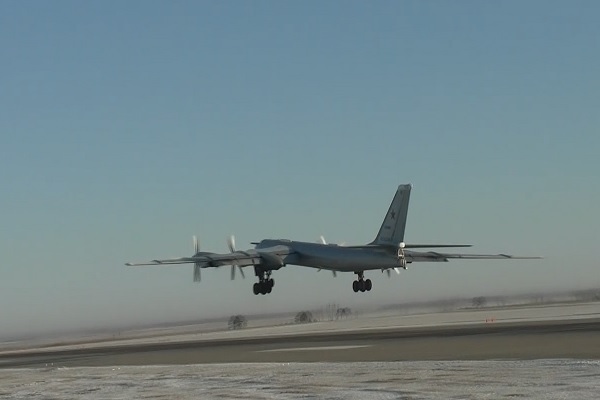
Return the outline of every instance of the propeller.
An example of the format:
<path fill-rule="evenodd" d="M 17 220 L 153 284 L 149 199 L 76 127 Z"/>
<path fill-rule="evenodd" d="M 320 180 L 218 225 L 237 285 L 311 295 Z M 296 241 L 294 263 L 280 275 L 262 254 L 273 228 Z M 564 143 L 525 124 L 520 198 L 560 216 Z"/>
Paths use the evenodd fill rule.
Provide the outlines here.
<path fill-rule="evenodd" d="M 322 235 L 319 237 L 321 244 L 327 245 L 327 243 L 323 235 Z M 336 245 L 338 246 L 345 246 L 346 242 L 341 242 Z"/>
<path fill-rule="evenodd" d="M 228 247 L 231 253 L 235 253 L 236 252 L 235 243 L 235 237 L 236 236 L 232 235 L 228 237 L 227 242 Z M 236 266 L 232 265 L 231 268 L 231 280 L 235 279 Z M 243 279 L 245 279 L 245 275 L 243 270 L 241 266 L 237 266 Z"/>
<path fill-rule="evenodd" d="M 320 239 L 321 244 L 326 245 L 327 245 L 327 243 L 323 235 L 322 236 L 321 234 Z M 334 277 L 337 277 L 337 272 L 334 270 L 332 270 L 332 273 Z M 319 270 L 320 272 L 320 269 Z"/>
<path fill-rule="evenodd" d="M 234 235 L 232 235 L 227 238 L 227 244 L 229 249 L 232 253 L 236 251 L 235 246 L 235 239 Z"/>
<path fill-rule="evenodd" d="M 196 282 L 200 282 L 201 280 L 201 264 L 199 263 L 194 263 L 193 276 L 193 281 Z M 194 234 L 193 238 L 193 242 L 194 256 L 196 256 L 199 252 L 200 248 L 197 237 Z"/>
<path fill-rule="evenodd" d="M 405 269 L 406 269 L 406 264 L 407 266 L 404 250 L 405 246 L 406 246 L 404 242 L 400 242 L 398 245 L 397 256 L 400 266 L 401 267 L 394 267 L 393 269 L 399 276 L 400 274 L 400 268 Z M 387 272 L 388 279 L 391 275 L 391 270 L 392 269 L 388 268 L 384 270 Z M 383 268 L 382 271 L 383 273 Z"/>
<path fill-rule="evenodd" d="M 385 270 L 389 279 L 391 276 L 391 269 L 388 268 Z M 394 271 L 399 275 L 400 275 L 400 269 L 396 267 L 397 268 L 393 268 Z"/>

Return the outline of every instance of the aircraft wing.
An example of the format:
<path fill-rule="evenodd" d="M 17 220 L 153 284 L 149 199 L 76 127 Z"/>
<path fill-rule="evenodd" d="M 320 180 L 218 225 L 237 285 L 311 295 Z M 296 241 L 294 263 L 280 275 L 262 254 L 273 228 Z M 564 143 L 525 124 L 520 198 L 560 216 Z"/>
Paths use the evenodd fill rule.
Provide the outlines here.
<path fill-rule="evenodd" d="M 472 247 L 472 244 L 412 244 L 406 243 L 408 244 L 404 244 L 404 249 L 427 248 L 461 248 Z M 355 248 L 362 248 L 366 249 L 373 248 L 379 248 L 384 247 L 392 249 L 396 249 L 399 247 L 395 245 L 384 246 L 369 244 L 365 245 L 356 245 L 344 246 L 342 247 Z"/>
<path fill-rule="evenodd" d="M 420 262 L 434 262 L 439 261 L 444 262 L 450 259 L 540 259 L 543 257 L 516 256 L 505 254 L 471 254 L 428 252 L 422 252 L 406 251 L 405 255 L 408 261 Z"/>
<path fill-rule="evenodd" d="M 261 264 L 262 259 L 261 255 L 256 252 L 233 252 L 235 253 L 223 254 L 217 254 L 217 253 L 198 256 L 166 259 L 157 259 L 145 262 L 133 263 L 126 263 L 127 266 L 166 265 L 193 264 L 199 264 L 201 268 L 213 267 L 217 267 L 225 265 L 233 265 L 240 266 Z"/>
<path fill-rule="evenodd" d="M 457 248 L 472 247 L 472 245 L 470 244 L 412 244 L 408 243 L 404 245 L 405 250 L 406 249 L 415 248 Z"/>

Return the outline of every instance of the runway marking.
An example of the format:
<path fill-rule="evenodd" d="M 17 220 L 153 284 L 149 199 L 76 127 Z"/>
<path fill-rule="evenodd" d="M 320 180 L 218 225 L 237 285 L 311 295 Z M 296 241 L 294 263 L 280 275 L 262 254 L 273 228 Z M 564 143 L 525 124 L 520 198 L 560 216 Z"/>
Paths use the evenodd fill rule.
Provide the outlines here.
<path fill-rule="evenodd" d="M 287 348 L 283 348 L 255 351 L 258 352 L 274 352 L 295 351 L 308 351 L 331 350 L 342 350 L 353 349 L 360 348 L 371 347 L 374 345 L 341 345 L 339 346 L 333 346 L 311 347 L 305 347 Z"/>

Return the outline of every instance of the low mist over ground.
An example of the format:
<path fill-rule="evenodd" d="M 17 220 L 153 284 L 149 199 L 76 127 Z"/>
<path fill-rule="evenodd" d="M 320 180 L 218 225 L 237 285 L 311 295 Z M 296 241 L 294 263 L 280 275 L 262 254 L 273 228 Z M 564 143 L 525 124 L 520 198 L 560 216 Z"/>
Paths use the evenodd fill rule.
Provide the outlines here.
<path fill-rule="evenodd" d="M 487 309 L 563 303 L 594 302 L 600 302 L 600 289 L 588 289 L 563 292 L 547 292 L 527 293 L 510 296 L 489 295 L 485 296 L 461 297 L 379 305 L 360 305 L 353 307 L 337 303 L 329 303 L 307 309 L 292 309 L 266 313 L 252 312 L 243 314 L 214 316 L 210 318 L 199 318 L 180 319 L 176 314 L 162 320 L 131 322 L 124 321 L 112 324 L 104 323 L 82 327 L 75 326 L 52 330 L 31 332 L 22 332 L 0 337 L 2 342 L 25 341 L 45 341 L 62 338 L 83 338 L 87 336 L 98 336 L 108 339 L 119 339 L 124 334 L 131 335 L 131 331 L 143 331 L 148 335 L 147 329 L 155 329 L 158 334 L 163 329 L 189 325 L 191 330 L 195 330 L 194 325 L 202 324 L 206 327 L 202 329 L 217 330 L 232 329 L 232 318 L 241 318 L 240 326 L 234 329 L 256 326 L 253 322 L 260 320 L 263 325 L 267 319 L 277 319 L 281 323 L 307 323 L 352 318 L 379 312 L 396 315 L 407 315 L 423 313 L 449 312 L 464 309 Z"/>

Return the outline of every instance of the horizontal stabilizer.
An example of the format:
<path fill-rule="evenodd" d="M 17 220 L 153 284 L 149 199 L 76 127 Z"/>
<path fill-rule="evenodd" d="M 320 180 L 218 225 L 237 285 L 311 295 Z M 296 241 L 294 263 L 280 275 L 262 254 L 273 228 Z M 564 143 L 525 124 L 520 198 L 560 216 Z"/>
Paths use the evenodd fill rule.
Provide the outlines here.
<path fill-rule="evenodd" d="M 515 259 L 519 260 L 530 259 L 540 259 L 543 257 L 531 256 L 517 256 L 506 254 L 461 254 L 441 253 L 432 251 L 426 252 L 411 251 L 406 254 L 407 258 L 411 261 L 447 261 L 450 259 L 472 259 L 476 260 L 489 259 Z"/>
<path fill-rule="evenodd" d="M 472 247 L 472 245 L 468 244 L 405 244 L 404 248 L 408 249 L 413 248 L 461 248 Z"/>
<path fill-rule="evenodd" d="M 544 257 L 534 256 L 517 256 L 506 254 L 496 254 L 492 255 L 486 254 L 442 254 L 434 252 L 424 253 L 425 254 L 430 254 L 446 258 L 463 259 L 516 259 L 520 260 L 533 259 L 541 259 Z"/>

